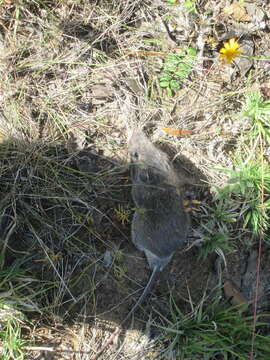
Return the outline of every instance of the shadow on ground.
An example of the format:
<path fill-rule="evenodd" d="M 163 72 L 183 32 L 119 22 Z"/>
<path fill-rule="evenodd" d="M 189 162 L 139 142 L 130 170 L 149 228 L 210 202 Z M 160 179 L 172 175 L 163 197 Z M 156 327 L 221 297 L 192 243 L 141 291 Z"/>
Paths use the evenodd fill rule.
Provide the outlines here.
<path fill-rule="evenodd" d="M 1 269 L 9 274 L 8 281 L 4 281 L 2 291 L 8 291 L 10 284 L 16 289 L 16 305 L 24 311 L 30 309 L 34 318 L 42 316 L 39 322 L 45 326 L 56 321 L 65 324 L 77 322 L 87 324 L 101 333 L 106 330 L 110 332 L 122 321 L 141 293 L 150 276 L 150 272 L 144 255 L 133 246 L 130 237 L 130 230 L 133 208 L 130 191 L 131 187 L 128 166 L 103 156 L 101 151 L 94 147 L 78 152 L 70 152 L 62 145 L 47 145 L 40 143 L 28 143 L 16 140 L 11 140 L 0 144 L 1 170 L 0 174 L 1 188 L 0 210 L 1 256 Z M 187 251 L 179 251 L 161 275 L 151 295 L 143 305 L 136 311 L 135 320 L 127 324 L 126 328 L 143 329 L 149 319 L 170 318 L 170 299 L 171 295 L 184 313 L 191 311 L 192 303 L 197 304 L 205 293 L 209 293 L 216 285 L 212 275 L 215 255 L 209 257 L 204 261 L 198 257 L 198 248 L 192 247 Z M 187 196 L 200 200 L 207 196 L 208 191 L 204 177 L 189 159 L 176 155 L 172 149 L 162 145 L 162 149 L 174 160 L 174 166 L 184 179 L 184 190 Z M 104 341 L 101 334 L 95 346 Z M 11 293 L 8 300 L 15 300 Z"/>

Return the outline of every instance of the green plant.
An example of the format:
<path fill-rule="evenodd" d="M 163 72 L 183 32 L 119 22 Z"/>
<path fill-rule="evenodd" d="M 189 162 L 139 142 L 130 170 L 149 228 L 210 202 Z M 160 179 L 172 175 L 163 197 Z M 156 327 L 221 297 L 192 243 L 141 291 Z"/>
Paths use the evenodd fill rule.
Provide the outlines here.
<path fill-rule="evenodd" d="M 123 225 L 128 224 L 130 221 L 130 217 L 131 211 L 128 209 L 124 208 L 124 206 L 122 205 L 118 205 L 118 207 L 114 210 L 118 219 L 121 223 Z"/>
<path fill-rule="evenodd" d="M 236 220 L 239 216 L 239 215 L 235 208 L 235 205 L 222 199 L 217 199 L 211 204 L 205 204 L 204 209 L 204 213 L 201 214 L 200 219 L 200 225 L 201 229 L 198 231 L 202 234 L 202 243 L 200 249 L 200 255 L 204 260 L 210 254 L 214 252 L 219 254 L 227 252 L 233 250 L 234 245 L 232 241 L 232 238 L 235 226 Z"/>
<path fill-rule="evenodd" d="M 168 345 L 164 352 L 168 356 L 173 354 L 173 358 L 181 360 L 204 359 L 210 360 L 221 359 L 239 359 L 244 360 L 248 359 L 251 349 L 252 316 L 244 316 L 241 311 L 236 311 L 240 306 L 236 306 L 227 308 L 217 302 L 207 306 L 205 303 L 205 298 L 194 308 L 192 304 L 192 311 L 184 315 L 172 297 L 170 307 L 170 318 L 164 318 L 164 326 L 155 325 L 164 331 L 162 342 L 165 340 Z M 258 322 L 255 340 L 256 359 L 267 359 L 270 355 L 270 337 L 263 334 L 265 324 Z"/>
<path fill-rule="evenodd" d="M 36 288 L 35 294 L 30 290 L 31 286 L 35 286 L 37 282 L 25 268 L 27 260 L 23 258 L 21 259 L 16 259 L 11 265 L 7 266 L 0 270 L 0 287 L 2 290 L 2 300 L 8 302 L 12 302 L 13 306 L 24 311 L 39 311 L 36 305 L 35 301 L 39 294 L 45 291 L 45 288 L 40 289 Z"/>
<path fill-rule="evenodd" d="M 183 82 L 187 79 L 191 72 L 195 62 L 196 56 L 196 51 L 194 48 L 184 47 L 178 49 L 178 52 L 174 54 L 170 54 L 166 56 L 163 69 L 159 77 L 159 83 L 160 87 L 167 89 L 168 96 L 173 96 L 177 90 L 181 89 L 183 85 Z"/>
<path fill-rule="evenodd" d="M 225 201 L 223 199 L 219 199 L 219 201 L 215 202 L 215 205 L 211 207 L 209 205 L 208 208 L 210 212 L 211 216 L 215 223 L 223 224 L 218 226 L 222 228 L 222 225 L 224 225 L 224 223 L 235 223 L 236 221 L 236 217 L 239 215 L 234 211 L 233 207 L 227 208 L 227 206 L 224 206 Z"/>
<path fill-rule="evenodd" d="M 229 234 L 220 232 L 219 233 L 215 233 L 203 236 L 203 242 L 202 246 L 200 250 L 200 254 L 199 256 L 204 259 L 206 259 L 208 255 L 214 252 L 219 253 L 224 251 L 228 251 L 232 250 L 232 246 L 230 242 Z"/>
<path fill-rule="evenodd" d="M 270 201 L 269 197 L 270 193 L 270 166 L 266 163 L 261 164 L 257 162 L 250 162 L 246 164 L 242 161 L 236 170 L 224 170 L 230 173 L 230 178 L 227 185 L 223 188 L 217 189 L 215 200 L 224 200 L 224 207 L 233 205 L 239 209 L 239 217 L 242 217 L 244 226 L 249 228 L 256 237 L 261 230 L 266 236 L 266 233 L 269 228 L 269 221 Z"/>
<path fill-rule="evenodd" d="M 25 320 L 21 312 L 8 305 L 4 304 L 4 302 L 0 302 L 0 316 L 1 326 L 0 330 L 1 352 L 1 359 L 6 360 L 14 359 L 19 360 L 25 359 L 25 355 L 22 347 L 26 345 L 26 341 L 22 339 L 22 325 Z"/>
<path fill-rule="evenodd" d="M 124 280 L 128 270 L 123 260 L 124 258 L 122 251 L 118 250 L 115 250 L 114 252 L 114 256 L 115 260 L 113 264 L 113 272 L 116 279 L 121 282 L 122 281 Z"/>
<path fill-rule="evenodd" d="M 187 0 L 182 3 L 182 6 L 186 9 L 187 9 L 188 12 L 196 12 L 196 1 L 198 0 Z M 178 0 L 167 0 L 167 4 L 168 3 L 172 5 L 174 5 L 180 1 Z"/>
<path fill-rule="evenodd" d="M 196 10 L 196 1 L 198 0 L 186 0 L 188 1 L 184 1 L 182 5 L 183 7 L 187 9 L 188 12 L 194 12 L 195 14 Z"/>
<path fill-rule="evenodd" d="M 256 139 L 258 135 L 264 136 L 262 137 L 270 144 L 270 100 L 264 101 L 259 90 L 252 90 L 247 92 L 245 96 L 246 97 L 244 106 L 241 115 L 245 117 L 249 120 L 251 127 L 248 134 L 252 139 Z"/>

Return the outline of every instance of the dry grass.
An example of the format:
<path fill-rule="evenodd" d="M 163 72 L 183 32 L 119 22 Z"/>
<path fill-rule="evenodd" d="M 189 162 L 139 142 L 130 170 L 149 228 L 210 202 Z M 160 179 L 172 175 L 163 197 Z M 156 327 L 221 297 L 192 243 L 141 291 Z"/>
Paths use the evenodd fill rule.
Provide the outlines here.
<path fill-rule="evenodd" d="M 0 72 L 1 76 L 0 103 L 0 174 L 1 286 L 0 306 L 5 313 L 6 304 L 26 314 L 28 320 L 15 316 L 11 323 L 5 320 L 7 332 L 11 325 L 18 330 L 16 345 L 8 344 L 4 359 L 36 359 L 43 350 L 36 347 L 41 345 L 52 351 L 56 359 L 89 359 L 130 307 L 133 297 L 147 278 L 144 261 L 129 249 L 129 227 L 133 206 L 130 199 L 130 184 L 127 168 L 126 139 L 134 125 L 143 125 L 151 135 L 152 139 L 170 150 L 175 165 L 184 155 L 194 166 L 185 170 L 195 182 L 201 180 L 192 173 L 193 169 L 208 183 L 215 186 L 224 185 L 228 175 L 217 168 L 233 169 L 235 153 L 242 149 L 242 132 L 250 129 L 245 117 L 235 116 L 242 110 L 246 92 L 255 84 L 259 86 L 265 82 L 266 72 L 258 60 L 248 75 L 232 73 L 219 62 L 217 50 L 209 47 L 201 40 L 217 32 L 217 15 L 222 10 L 215 3 L 208 5 L 203 1 L 197 1 L 197 11 L 179 10 L 181 4 L 171 7 L 165 1 L 158 3 L 140 0 L 112 1 L 107 0 L 90 2 L 85 0 L 65 1 L 14 0 L 0 2 Z M 162 19 L 176 30 L 175 36 L 181 44 L 196 47 L 200 56 L 189 77 L 174 97 L 168 97 L 158 84 L 166 54 L 173 52 L 177 45 L 169 36 Z M 140 333 L 141 324 L 135 324 L 135 329 L 119 351 L 110 350 L 107 358 L 128 359 L 152 359 L 160 349 Z M 205 206 L 209 195 L 202 196 L 202 215 L 194 216 L 194 223 L 203 232 L 217 209 Z M 192 136 L 176 137 L 161 131 L 163 127 L 192 130 Z M 260 46 L 264 46 L 265 31 L 259 29 L 256 33 L 258 44 L 255 55 L 260 55 Z M 237 237 L 239 228 L 227 223 L 227 230 Z M 210 227 L 213 232 L 225 224 L 217 219 Z M 160 298 L 160 302 L 167 312 L 167 298 Z M 253 149 L 246 147 L 245 157 L 251 157 Z M 141 317 L 150 318 L 146 312 Z"/>

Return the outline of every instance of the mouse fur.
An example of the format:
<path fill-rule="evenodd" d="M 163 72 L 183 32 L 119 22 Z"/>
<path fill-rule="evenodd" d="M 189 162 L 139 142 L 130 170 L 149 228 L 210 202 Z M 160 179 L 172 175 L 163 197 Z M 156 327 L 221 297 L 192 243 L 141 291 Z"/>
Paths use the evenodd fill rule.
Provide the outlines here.
<path fill-rule="evenodd" d="M 185 245 L 185 243 L 190 222 L 188 214 L 184 211 L 183 202 L 181 191 L 178 186 L 179 182 L 172 166 L 166 154 L 155 147 L 146 136 L 142 130 L 136 129 L 131 136 L 128 143 L 131 166 L 132 190 L 132 197 L 136 207 L 132 222 L 132 240 L 136 247 L 145 253 L 150 268 L 152 273 L 146 286 L 140 297 L 121 324 L 126 322 L 150 292 L 159 274 L 170 261 L 175 251 Z"/>
<path fill-rule="evenodd" d="M 155 147 L 141 129 L 135 129 L 129 140 L 129 152 L 131 164 L 132 190 L 132 197 L 135 204 L 136 208 L 132 223 L 132 240 L 136 247 L 145 253 L 151 270 L 156 269 L 161 272 L 171 259 L 175 251 L 185 245 L 189 224 L 189 216 L 184 210 L 181 190 L 178 186 L 179 182 L 172 166 L 166 154 Z"/>

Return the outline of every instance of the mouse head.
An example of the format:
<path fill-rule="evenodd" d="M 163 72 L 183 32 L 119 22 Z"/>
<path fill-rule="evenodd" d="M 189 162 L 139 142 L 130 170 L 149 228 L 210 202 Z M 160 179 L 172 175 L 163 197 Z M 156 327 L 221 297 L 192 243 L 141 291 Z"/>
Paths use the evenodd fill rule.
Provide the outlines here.
<path fill-rule="evenodd" d="M 135 129 L 132 134 L 130 138 L 128 143 L 130 160 L 131 164 L 131 174 L 133 182 L 139 184 L 156 185 L 164 183 L 172 182 L 174 174 L 172 168 L 169 163 L 168 158 L 166 154 L 155 147 L 146 136 L 143 131 L 139 129 Z"/>
<path fill-rule="evenodd" d="M 161 170 L 168 171 L 169 165 L 168 159 L 166 154 L 156 148 L 142 130 L 137 127 L 133 132 L 129 139 L 128 143 L 128 147 L 130 159 L 130 162 L 138 164 L 142 167 L 144 165 L 148 167 L 153 167 Z"/>
<path fill-rule="evenodd" d="M 134 129 L 128 141 L 128 147 L 129 155 L 131 163 L 137 163 L 143 160 L 143 154 L 147 153 L 149 150 L 149 146 L 151 146 L 152 145 L 142 130 L 138 128 Z"/>

